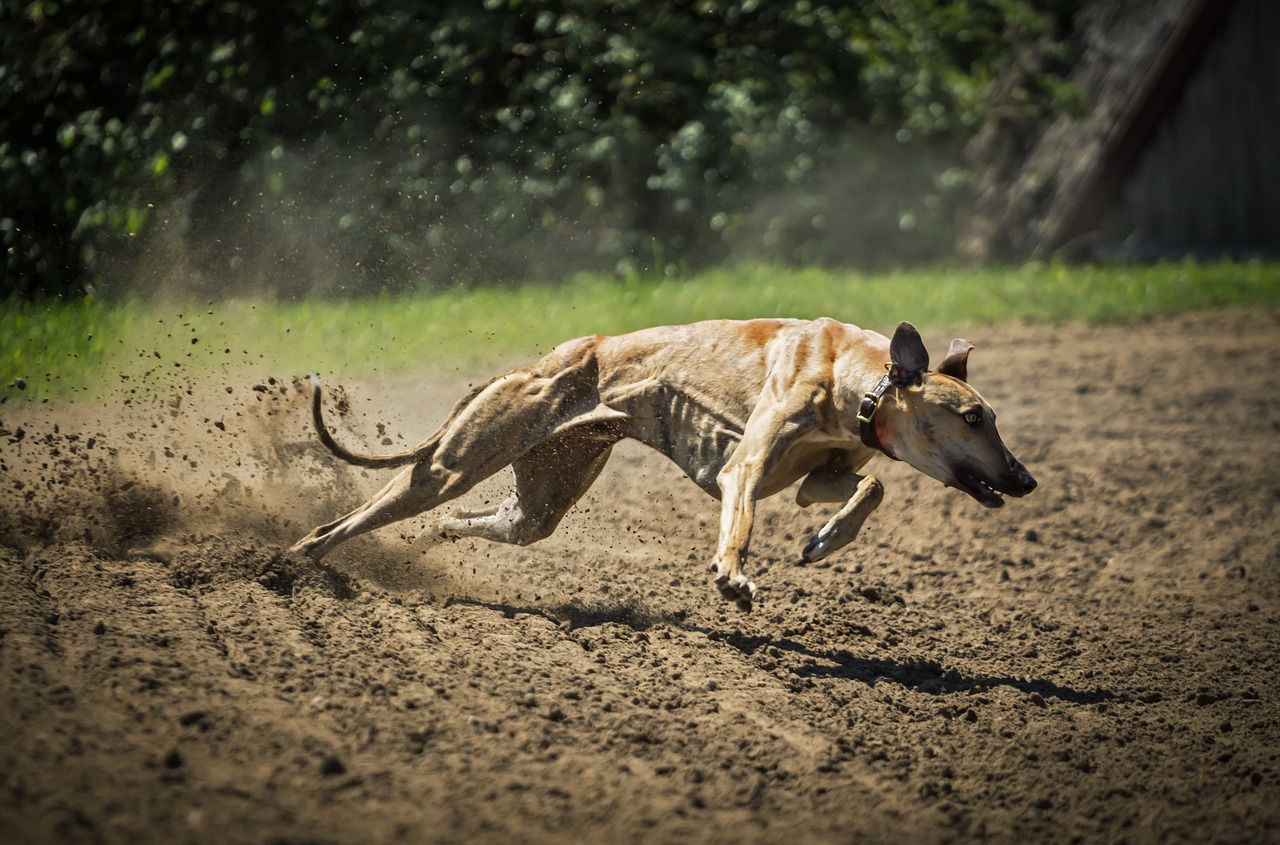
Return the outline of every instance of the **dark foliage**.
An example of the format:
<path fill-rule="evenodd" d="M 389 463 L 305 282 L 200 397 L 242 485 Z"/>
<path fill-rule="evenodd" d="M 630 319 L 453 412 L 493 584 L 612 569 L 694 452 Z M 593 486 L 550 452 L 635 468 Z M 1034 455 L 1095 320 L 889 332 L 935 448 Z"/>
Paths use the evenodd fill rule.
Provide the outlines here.
<path fill-rule="evenodd" d="M 983 90 L 1022 44 L 1053 32 L 1072 10 L 1072 0 L 866 0 L 715 3 L 684 0 L 455 0 L 328 0 L 264 4 L 225 0 L 139 0 L 117 3 L 0 0 L 0 230 L 5 284 L 10 294 L 71 294 L 166 278 L 190 294 L 234 287 L 288 294 L 361 292 L 410 285 L 560 276 L 577 270 L 666 271 L 739 253 L 775 260 L 866 261 L 934 252 L 948 241 L 941 174 L 949 162 L 944 142 L 964 135 L 983 118 Z M 1044 102 L 1054 76 L 1028 81 L 1026 107 Z M 838 227 L 842 250 L 821 244 Z"/>

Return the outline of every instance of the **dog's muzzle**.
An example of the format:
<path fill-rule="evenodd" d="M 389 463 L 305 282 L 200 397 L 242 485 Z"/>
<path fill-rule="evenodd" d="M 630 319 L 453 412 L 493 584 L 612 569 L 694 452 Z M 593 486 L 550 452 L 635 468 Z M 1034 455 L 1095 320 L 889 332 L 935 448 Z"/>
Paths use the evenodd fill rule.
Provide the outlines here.
<path fill-rule="evenodd" d="M 1003 506 L 1004 502 L 1002 495 L 1021 497 L 1027 495 L 1037 487 L 1037 481 L 1025 467 L 1011 455 L 1007 455 L 1008 472 L 1002 473 L 996 478 L 988 478 L 979 473 L 965 469 L 957 470 L 954 485 L 986 507 L 995 508 Z"/>

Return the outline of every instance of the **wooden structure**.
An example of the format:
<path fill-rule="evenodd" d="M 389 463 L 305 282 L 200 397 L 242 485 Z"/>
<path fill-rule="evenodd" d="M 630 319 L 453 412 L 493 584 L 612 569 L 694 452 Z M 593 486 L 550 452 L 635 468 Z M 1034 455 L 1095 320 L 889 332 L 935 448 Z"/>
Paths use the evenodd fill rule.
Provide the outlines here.
<path fill-rule="evenodd" d="M 973 139 L 966 151 L 975 173 L 975 202 L 958 226 L 957 251 L 973 260 L 1044 258 L 1051 256 L 1160 258 L 1190 255 L 1280 255 L 1280 49 L 1280 4 L 1274 0 L 1095 0 L 1084 4 L 1074 24 L 1077 58 L 1067 79 L 1087 94 L 1085 113 L 1030 126 L 995 118 Z M 1035 72 L 1037 58 L 1034 48 L 1020 72 Z M 1006 90 L 1017 87 L 1017 73 L 1003 83 Z"/>

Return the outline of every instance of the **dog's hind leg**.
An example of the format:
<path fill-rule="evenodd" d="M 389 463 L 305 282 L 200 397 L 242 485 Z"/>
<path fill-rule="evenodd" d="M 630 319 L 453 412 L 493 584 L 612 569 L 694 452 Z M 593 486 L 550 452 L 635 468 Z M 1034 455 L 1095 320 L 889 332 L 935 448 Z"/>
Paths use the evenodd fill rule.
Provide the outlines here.
<path fill-rule="evenodd" d="M 565 514 L 593 483 L 607 461 L 614 440 L 591 434 L 575 432 L 546 441 L 533 448 L 513 464 L 515 488 L 509 497 L 499 505 L 486 511 L 455 515 L 441 520 L 437 527 L 441 540 L 469 536 L 508 544 L 526 545 L 545 538 L 553 532 Z"/>
<path fill-rule="evenodd" d="M 558 440 L 557 430 L 576 431 L 585 427 L 600 435 L 599 425 L 614 424 L 622 414 L 601 406 L 596 388 L 595 338 L 585 338 L 563 344 L 535 365 L 515 370 L 489 381 L 457 404 L 445 424 L 414 452 L 415 463 L 401 472 L 371 500 L 343 517 L 316 528 L 290 549 L 318 559 L 343 540 L 427 511 L 463 494 L 507 465 L 517 463 L 548 439 Z"/>
<path fill-rule="evenodd" d="M 467 478 L 456 473 L 436 472 L 426 463 L 418 463 L 402 470 L 375 496 L 348 514 L 314 529 L 290 549 L 318 560 L 339 543 L 352 537 L 419 514 L 463 493 L 479 480 Z"/>
<path fill-rule="evenodd" d="M 860 477 L 848 474 L 845 478 L 850 486 L 854 485 L 853 494 L 844 505 L 812 538 L 801 553 L 801 563 L 809 563 L 821 560 L 854 540 L 865 521 L 881 502 L 883 497 L 883 485 L 873 476 Z M 808 496 L 834 492 L 830 483 L 831 479 L 819 479 L 802 500 L 801 494 L 810 486 L 807 478 L 796 498 L 804 505 Z M 825 499 L 807 499 L 812 501 Z"/>
<path fill-rule="evenodd" d="M 443 453 L 459 470 L 437 462 L 423 462 L 404 469 L 374 497 L 348 514 L 318 527 L 291 548 L 318 560 L 342 541 L 433 509 L 461 495 L 509 463 L 516 469 L 517 488 L 512 497 L 515 508 L 502 515 L 503 506 L 469 521 L 474 531 L 459 527 L 456 533 L 495 534 L 491 539 L 524 544 L 546 536 L 597 476 L 615 439 L 602 439 L 585 434 L 560 436 L 528 448 L 518 438 L 494 438 L 506 449 L 471 450 L 470 455 L 482 456 L 479 460 L 467 459 L 449 449 L 449 439 L 446 435 L 437 454 Z M 497 536 L 506 525 L 513 531 L 508 540 Z"/>

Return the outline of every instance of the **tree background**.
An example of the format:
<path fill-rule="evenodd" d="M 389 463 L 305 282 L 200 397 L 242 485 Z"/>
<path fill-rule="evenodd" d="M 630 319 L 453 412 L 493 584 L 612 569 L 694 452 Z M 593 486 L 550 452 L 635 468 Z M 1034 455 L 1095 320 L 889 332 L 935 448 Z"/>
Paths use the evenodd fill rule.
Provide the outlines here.
<path fill-rule="evenodd" d="M 1002 106 L 1002 119 L 1038 120 L 1064 99 L 1059 73 L 1070 56 L 1063 38 L 1075 0 L 797 0 L 724 3 L 705 0 L 290 0 L 269 4 L 221 0 L 140 0 L 112 5 L 89 0 L 0 0 L 0 228 L 5 294 L 29 297 L 173 288 L 185 296 L 230 292 L 336 296 L 472 283 L 559 279 L 576 272 L 674 273 L 732 259 L 869 266 L 934 259 L 950 250 L 954 201 L 964 184 L 957 146 L 990 115 L 984 93 L 1030 43 L 1053 60 L 1024 75 Z"/>

